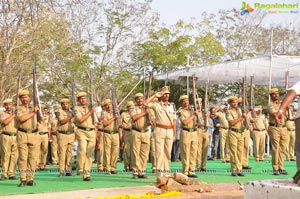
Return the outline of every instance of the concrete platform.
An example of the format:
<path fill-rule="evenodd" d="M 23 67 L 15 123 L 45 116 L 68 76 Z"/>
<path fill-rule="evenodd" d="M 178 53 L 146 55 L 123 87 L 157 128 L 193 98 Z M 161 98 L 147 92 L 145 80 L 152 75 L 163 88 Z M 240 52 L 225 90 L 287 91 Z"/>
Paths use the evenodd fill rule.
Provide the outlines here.
<path fill-rule="evenodd" d="M 293 183 L 293 179 L 274 179 L 272 180 L 268 180 L 254 181 L 248 182 L 244 184 L 244 199 L 268 199 L 266 198 L 275 199 L 284 199 L 295 198 L 299 198 L 300 194 L 300 188 L 297 184 Z"/>

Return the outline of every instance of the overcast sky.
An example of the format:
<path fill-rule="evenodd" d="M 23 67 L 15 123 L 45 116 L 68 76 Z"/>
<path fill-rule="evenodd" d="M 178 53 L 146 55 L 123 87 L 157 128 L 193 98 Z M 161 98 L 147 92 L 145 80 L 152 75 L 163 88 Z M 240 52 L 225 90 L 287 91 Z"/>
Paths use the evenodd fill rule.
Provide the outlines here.
<path fill-rule="evenodd" d="M 179 19 L 183 19 L 185 21 L 189 21 L 190 17 L 200 18 L 201 13 L 205 12 L 210 13 L 217 13 L 221 9 L 229 10 L 233 8 L 240 9 L 242 6 L 242 0 L 154 0 L 152 8 L 160 14 L 161 22 L 168 25 L 175 24 Z M 253 7 L 255 3 L 265 4 L 268 3 L 283 3 L 287 4 L 290 3 L 294 4 L 297 3 L 299 4 L 299 8 L 294 10 L 298 11 L 298 14 L 267 14 L 265 21 L 265 25 L 275 24 L 280 23 L 294 23 L 297 19 L 299 22 L 300 15 L 300 0 L 243 0 L 248 4 Z"/>

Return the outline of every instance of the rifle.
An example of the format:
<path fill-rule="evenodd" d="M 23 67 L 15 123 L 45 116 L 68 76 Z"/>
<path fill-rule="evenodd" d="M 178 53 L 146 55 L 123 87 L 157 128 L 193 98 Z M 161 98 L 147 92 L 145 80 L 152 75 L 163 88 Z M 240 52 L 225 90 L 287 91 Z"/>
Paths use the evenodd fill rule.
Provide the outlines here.
<path fill-rule="evenodd" d="M 193 94 L 194 108 L 195 113 L 197 110 L 201 110 L 201 106 L 200 103 L 198 107 L 197 100 L 197 95 L 196 84 L 196 80 L 195 73 L 192 77 L 193 90 Z M 201 118 L 197 116 L 197 123 L 200 124 L 201 122 Z"/>
<path fill-rule="evenodd" d="M 251 116 L 252 118 L 256 118 L 256 114 L 254 110 L 255 105 L 254 102 L 254 91 L 253 84 L 254 76 L 251 76 L 250 83 L 250 102 L 251 112 Z"/>
<path fill-rule="evenodd" d="M 37 74 L 36 69 L 37 71 L 36 62 L 36 56 L 34 59 L 34 65 L 32 70 L 33 76 L 33 103 L 34 107 L 37 106 L 38 106 L 39 109 L 37 113 L 37 119 L 39 122 L 42 121 L 42 115 L 40 103 L 38 93 L 38 88 L 36 74 Z"/>
<path fill-rule="evenodd" d="M 90 89 L 89 87 L 90 93 L 89 91 L 90 97 L 90 101 L 89 108 L 91 109 L 95 106 L 94 99 L 93 80 L 93 71 L 91 67 L 90 69 L 90 76 L 89 83 Z M 94 112 L 92 116 L 93 125 L 94 124 L 96 123 L 94 122 L 98 122 L 98 119 L 95 112 Z"/>
<path fill-rule="evenodd" d="M 112 100 L 113 116 L 118 115 L 119 115 L 118 110 L 115 93 L 115 88 L 113 83 L 111 87 Z M 116 125 L 118 129 L 118 132 L 120 141 L 119 145 L 120 143 L 120 148 L 123 142 L 122 128 L 120 128 L 121 124 L 121 122 L 119 118 L 116 121 Z"/>
<path fill-rule="evenodd" d="M 75 92 L 76 86 L 75 81 L 73 81 L 72 86 L 72 92 L 71 97 L 72 105 L 71 109 L 74 116 L 75 116 L 75 112 L 76 100 Z"/>
<path fill-rule="evenodd" d="M 20 104 L 19 97 L 18 96 L 21 86 L 21 72 L 18 76 L 17 82 L 17 86 L 16 99 L 16 106 L 19 106 Z"/>
<path fill-rule="evenodd" d="M 246 113 L 247 112 L 246 107 L 246 78 L 244 77 L 242 81 L 242 108 L 241 106 L 242 113 Z M 245 128 L 249 128 L 249 124 L 247 118 L 244 119 L 244 124 Z"/>
<path fill-rule="evenodd" d="M 146 99 L 150 98 L 151 94 L 152 81 L 153 77 L 153 72 L 151 72 L 149 76 L 148 86 L 147 91 L 147 95 Z M 150 124 L 151 120 L 151 116 L 150 113 L 146 115 L 146 123 L 149 124 Z M 145 108 L 147 108 L 146 106 Z"/>

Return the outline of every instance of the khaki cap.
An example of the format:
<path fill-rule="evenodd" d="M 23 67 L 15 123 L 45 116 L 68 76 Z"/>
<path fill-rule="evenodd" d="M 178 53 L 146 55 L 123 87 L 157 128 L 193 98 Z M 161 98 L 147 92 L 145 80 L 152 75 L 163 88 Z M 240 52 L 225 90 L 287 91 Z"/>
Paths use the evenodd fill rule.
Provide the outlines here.
<path fill-rule="evenodd" d="M 18 93 L 19 97 L 25 95 L 29 95 L 29 90 L 23 90 L 19 91 L 19 95 Z"/>
<path fill-rule="evenodd" d="M 161 91 L 164 91 L 166 93 L 170 93 L 170 87 L 169 86 L 165 86 L 161 88 Z"/>
<path fill-rule="evenodd" d="M 75 96 L 78 98 L 82 97 L 86 97 L 87 95 L 87 93 L 85 92 L 80 92 Z"/>
<path fill-rule="evenodd" d="M 9 98 L 10 99 L 6 99 L 2 102 L 4 103 L 2 104 L 13 103 L 13 100 Z"/>
<path fill-rule="evenodd" d="M 243 101 L 241 97 L 240 96 L 237 100 L 238 103 L 242 103 L 242 101 Z"/>
<path fill-rule="evenodd" d="M 60 103 L 69 103 L 71 101 L 67 98 L 62 98 L 60 101 Z"/>
<path fill-rule="evenodd" d="M 279 92 L 278 88 L 274 87 L 276 88 L 272 88 L 269 92 L 269 94 L 278 93 Z"/>
<path fill-rule="evenodd" d="M 198 98 L 196 99 L 198 102 L 202 102 L 202 98 Z"/>
<path fill-rule="evenodd" d="M 109 99 L 105 99 L 104 102 L 104 106 L 109 105 L 107 104 L 111 103 L 111 100 Z"/>
<path fill-rule="evenodd" d="M 235 100 L 238 100 L 238 97 L 234 96 L 230 96 L 232 97 L 229 97 L 227 101 L 229 102 L 227 103 L 229 103 Z"/>
<path fill-rule="evenodd" d="M 135 93 L 135 98 L 139 97 L 143 97 L 145 96 L 141 93 L 137 93 L 136 95 Z"/>
<path fill-rule="evenodd" d="M 180 102 L 185 99 L 188 99 L 188 95 L 182 95 L 181 97 L 180 95 L 179 102 Z"/>
<path fill-rule="evenodd" d="M 130 107 L 134 105 L 134 102 L 132 101 L 128 101 L 127 103 L 127 107 Z"/>
<path fill-rule="evenodd" d="M 42 104 L 40 105 L 42 109 L 45 109 L 46 107 L 46 105 L 44 104 Z"/>

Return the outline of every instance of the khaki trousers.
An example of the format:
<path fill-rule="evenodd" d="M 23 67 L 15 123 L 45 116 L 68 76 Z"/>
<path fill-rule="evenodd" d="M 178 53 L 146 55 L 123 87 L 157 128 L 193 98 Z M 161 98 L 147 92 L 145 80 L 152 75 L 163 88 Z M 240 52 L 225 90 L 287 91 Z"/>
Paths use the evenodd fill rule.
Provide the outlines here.
<path fill-rule="evenodd" d="M 220 143 L 220 157 L 222 161 L 228 161 L 230 158 L 229 147 L 228 130 L 229 129 L 220 128 L 220 138 L 221 136 Z"/>
<path fill-rule="evenodd" d="M 153 135 L 154 137 L 155 147 L 156 165 L 157 175 L 165 175 L 163 174 L 169 175 L 170 171 L 171 153 L 173 141 L 173 129 L 167 129 L 156 127 Z"/>
<path fill-rule="evenodd" d="M 244 137 L 243 133 L 239 133 L 229 130 L 229 142 L 230 158 L 231 168 L 231 172 L 241 172 L 242 170 L 243 149 L 244 147 Z"/>
<path fill-rule="evenodd" d="M 103 134 L 104 144 L 104 157 L 103 155 L 104 168 L 108 171 L 116 171 L 117 162 L 118 158 L 120 144 L 119 135 L 118 133 L 113 134 L 109 134 L 104 132 Z"/>
<path fill-rule="evenodd" d="M 123 131 L 124 145 L 123 156 L 124 162 L 124 166 L 125 170 L 128 169 L 132 169 L 132 157 L 131 157 L 133 141 L 132 132 L 127 130 L 126 130 Z"/>
<path fill-rule="evenodd" d="M 101 131 L 98 131 L 98 138 L 100 139 L 100 143 L 99 146 L 97 150 L 97 166 L 98 170 L 103 170 L 105 169 L 103 165 L 103 161 L 104 147 L 103 134 L 105 134 Z"/>
<path fill-rule="evenodd" d="M 133 175 L 144 175 L 146 171 L 147 164 L 150 148 L 150 135 L 148 131 L 147 131 L 143 133 L 133 130 L 132 131 L 132 157 L 131 155 L 132 163 Z"/>
<path fill-rule="evenodd" d="M 250 131 L 249 129 L 245 129 L 243 135 L 244 133 L 244 142 L 243 153 L 242 166 L 248 166 L 249 162 L 249 147 L 250 135 Z"/>
<path fill-rule="evenodd" d="M 35 172 L 38 159 L 39 156 L 36 154 L 39 154 L 40 148 L 40 136 L 36 133 L 25 133 L 21 131 L 17 131 L 17 142 L 19 155 L 18 166 L 20 173 L 20 180 L 23 181 L 29 181 L 34 180 L 34 174 Z"/>
<path fill-rule="evenodd" d="M 287 132 L 287 128 L 285 127 L 283 128 L 271 126 L 269 128 L 269 133 L 271 141 L 272 149 L 272 164 L 273 170 L 284 170 L 284 157 L 286 149 L 288 145 L 288 142 L 289 136 Z"/>
<path fill-rule="evenodd" d="M 151 169 L 154 170 L 156 170 L 156 161 L 155 148 L 155 144 L 154 137 L 153 133 L 151 133 L 150 138 L 150 160 L 152 164 L 152 165 Z"/>
<path fill-rule="evenodd" d="M 183 168 L 183 174 L 187 175 L 190 174 L 194 174 L 194 172 L 196 164 L 197 153 L 198 145 L 198 140 L 197 131 L 191 132 L 187 132 L 189 131 L 182 130 L 180 134 L 180 148 L 181 160 Z"/>
<path fill-rule="evenodd" d="M 295 131 L 288 131 L 288 132 L 290 136 L 289 135 L 289 140 L 287 150 L 287 160 L 289 160 L 294 159 L 295 153 Z"/>
<path fill-rule="evenodd" d="M 18 152 L 16 136 L 10 136 L 2 134 L 1 136 L 0 134 L 0 149 L 2 156 L 1 155 L 2 169 L 2 176 L 5 177 L 10 177 L 15 176 L 15 172 L 18 156 Z"/>
<path fill-rule="evenodd" d="M 204 169 L 206 168 L 206 164 L 208 155 L 208 151 L 209 135 L 207 129 L 203 129 L 199 128 L 197 130 L 198 145 L 197 154 L 196 163 L 197 169 Z"/>
<path fill-rule="evenodd" d="M 77 129 L 76 136 L 76 138 L 78 142 L 78 148 L 77 152 L 78 162 L 78 172 L 81 173 L 82 173 L 83 178 L 89 177 L 90 176 L 90 172 L 94 156 L 94 151 L 96 140 L 95 130 L 89 131 L 84 130 L 80 129 Z"/>
<path fill-rule="evenodd" d="M 72 153 L 73 147 L 75 140 L 75 134 L 68 134 L 70 135 L 59 133 L 57 136 L 58 146 L 59 162 L 59 169 L 60 173 L 64 173 L 64 172 L 68 173 L 72 173 L 72 166 L 71 162 L 72 158 Z"/>
<path fill-rule="evenodd" d="M 254 156 L 257 161 L 262 160 L 264 159 L 265 147 L 265 143 L 266 131 L 261 131 L 253 130 L 253 146 Z"/>
<path fill-rule="evenodd" d="M 58 140 L 57 136 L 59 135 L 52 135 L 51 150 L 52 164 L 57 164 L 59 162 L 58 153 Z"/>
<path fill-rule="evenodd" d="M 48 134 L 44 134 L 46 135 L 39 135 L 40 137 L 40 147 L 39 160 L 38 167 L 42 169 L 44 169 L 46 166 L 48 150 Z"/>

